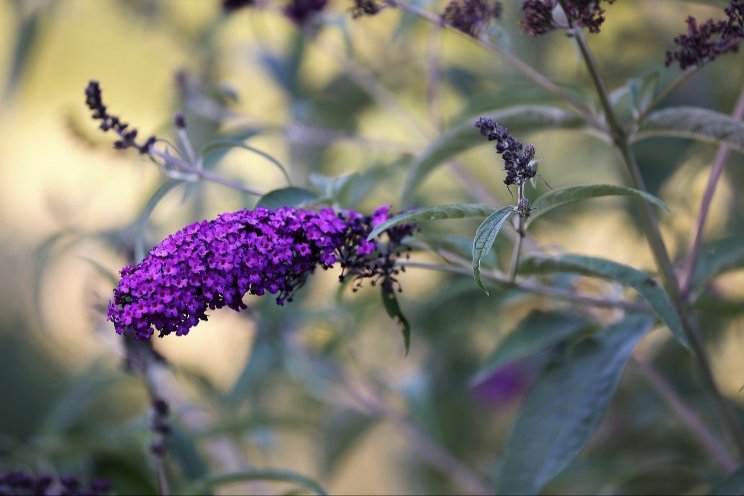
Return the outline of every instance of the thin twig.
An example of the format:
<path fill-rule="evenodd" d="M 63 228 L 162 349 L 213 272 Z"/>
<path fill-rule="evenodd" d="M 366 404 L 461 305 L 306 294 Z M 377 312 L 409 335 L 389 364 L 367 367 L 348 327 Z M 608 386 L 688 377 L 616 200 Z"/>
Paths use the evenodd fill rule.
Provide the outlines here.
<path fill-rule="evenodd" d="M 694 273 L 702 242 L 703 232 L 710 208 L 715 192 L 717 185 L 722 175 L 730 149 L 726 144 L 722 143 L 718 149 L 711 170 L 709 178 L 701 203 L 691 246 L 686 262 L 681 272 L 682 276 L 682 280 L 680 292 L 683 299 L 686 300 L 689 294 L 693 281 Z M 744 89 L 743 87 L 732 113 L 732 118 L 737 119 L 741 119 L 744 114 Z"/>
<path fill-rule="evenodd" d="M 738 467 L 737 461 L 732 458 L 724 444 L 711 432 L 699 416 L 690 408 L 661 374 L 657 372 L 647 360 L 634 353 L 632 357 L 633 362 L 646 379 L 650 385 L 668 405 L 670 409 L 689 430 L 698 441 L 719 464 L 728 475 Z"/>
<path fill-rule="evenodd" d="M 598 307 L 619 308 L 635 311 L 647 311 L 651 308 L 644 303 L 602 298 L 579 293 L 569 290 L 536 284 L 528 281 L 519 281 L 511 282 L 501 274 L 495 271 L 482 270 L 480 275 L 505 287 L 517 289 L 550 297 Z M 405 267 L 467 275 L 472 275 L 472 270 L 468 268 L 449 264 L 437 264 L 400 260 L 398 264 Z"/>

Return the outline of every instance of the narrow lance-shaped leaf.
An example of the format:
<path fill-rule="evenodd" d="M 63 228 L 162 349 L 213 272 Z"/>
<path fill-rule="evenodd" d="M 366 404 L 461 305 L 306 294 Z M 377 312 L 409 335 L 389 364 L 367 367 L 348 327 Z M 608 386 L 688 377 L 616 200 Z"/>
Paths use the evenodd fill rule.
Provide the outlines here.
<path fill-rule="evenodd" d="M 410 348 L 411 334 L 411 330 L 410 325 L 407 319 L 403 314 L 398 301 L 394 292 L 385 290 L 386 284 L 381 284 L 381 294 L 384 306 L 389 316 L 397 322 L 400 328 L 404 342 L 405 353 L 407 357 Z"/>
<path fill-rule="evenodd" d="M 528 224 L 549 211 L 564 205 L 593 198 L 607 196 L 629 196 L 647 201 L 659 207 L 668 211 L 668 208 L 662 200 L 655 196 L 640 190 L 623 186 L 611 185 L 589 185 L 585 186 L 577 186 L 564 188 L 550 191 L 537 199 L 532 205 L 533 212 L 527 222 Z"/>
<path fill-rule="evenodd" d="M 421 153 L 414 161 L 405 182 L 402 197 L 407 199 L 413 190 L 439 165 L 450 158 L 475 146 L 488 143 L 474 127 L 474 123 L 478 116 L 474 116 L 457 124 L 444 132 Z M 581 126 L 584 122 L 579 116 L 561 108 L 547 105 L 518 105 L 485 113 L 490 117 L 513 132 L 523 129 L 533 131 L 544 129 L 574 127 Z"/>
<path fill-rule="evenodd" d="M 317 199 L 318 195 L 311 191 L 303 188 L 295 187 L 287 187 L 268 192 L 258 200 L 256 207 L 263 207 L 271 209 L 276 209 L 287 206 L 298 206 L 304 203 L 313 201 Z"/>
<path fill-rule="evenodd" d="M 488 217 L 477 229 L 473 244 L 472 268 L 476 284 L 487 294 L 489 294 L 482 281 L 480 267 L 482 258 L 490 251 L 499 232 L 504 223 L 512 213 L 516 211 L 515 207 L 510 205 L 499 209 Z"/>
<path fill-rule="evenodd" d="M 633 142 L 652 137 L 684 137 L 704 141 L 725 144 L 739 151 L 744 153 L 744 123 L 727 115 L 703 108 L 687 107 L 676 107 L 656 111 L 646 117 L 639 130 L 633 137 Z"/>
<path fill-rule="evenodd" d="M 485 364 L 471 382 L 476 384 L 487 378 L 496 370 L 509 363 L 534 355 L 559 343 L 577 334 L 589 326 L 589 322 L 574 316 L 553 312 L 533 311 L 526 317 L 501 341 L 496 349 L 487 360 Z"/>
<path fill-rule="evenodd" d="M 628 358 L 637 343 L 651 327 L 653 322 L 650 318 L 633 315 L 600 331 L 595 337 L 582 341 L 559 362 L 549 364 L 527 394 L 507 443 L 497 490 L 497 494 L 537 494 L 544 485 L 565 469 L 584 448 L 598 427 L 618 384 Z"/>
<path fill-rule="evenodd" d="M 408 211 L 397 215 L 388 219 L 374 228 L 368 236 L 368 241 L 380 235 L 383 231 L 400 224 L 428 220 L 453 219 L 471 217 L 480 217 L 491 214 L 497 209 L 495 207 L 483 204 L 451 204 L 417 209 Z"/>
<path fill-rule="evenodd" d="M 275 469 L 251 469 L 208 477 L 192 487 L 183 492 L 186 494 L 209 494 L 216 488 L 225 484 L 254 481 L 269 481 L 284 482 L 294 484 L 306 489 L 320 496 L 324 496 L 327 494 L 320 484 L 312 479 L 292 471 Z"/>
<path fill-rule="evenodd" d="M 665 291 L 647 274 L 634 268 L 607 259 L 567 254 L 569 255 L 552 256 L 538 255 L 527 258 L 520 266 L 520 274 L 533 274 L 551 272 L 570 272 L 612 280 L 635 289 L 649 304 L 658 317 L 664 322 L 678 341 L 688 349 L 689 344 L 676 310 Z"/>
<path fill-rule="evenodd" d="M 700 291 L 703 287 L 711 280 L 722 273 L 744 267 L 744 236 L 734 236 L 734 237 L 723 239 L 704 245 L 701 250 L 698 261 L 695 267 L 693 279 L 693 286 Z"/>

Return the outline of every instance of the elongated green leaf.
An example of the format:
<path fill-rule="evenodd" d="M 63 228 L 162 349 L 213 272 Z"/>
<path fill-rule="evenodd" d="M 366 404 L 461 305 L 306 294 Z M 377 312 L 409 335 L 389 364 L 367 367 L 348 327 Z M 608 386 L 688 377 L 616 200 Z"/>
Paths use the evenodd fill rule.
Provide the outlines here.
<path fill-rule="evenodd" d="M 650 318 L 633 315 L 600 331 L 595 337 L 582 341 L 560 361 L 547 366 L 528 393 L 506 445 L 501 473 L 497 487 L 497 494 L 537 494 L 544 485 L 567 467 L 582 450 L 598 427 L 618 384 L 628 357 L 637 343 L 651 327 L 653 322 Z"/>
<path fill-rule="evenodd" d="M 256 206 L 263 207 L 271 209 L 275 209 L 287 206 L 297 206 L 307 202 L 311 202 L 319 197 L 313 192 L 306 189 L 295 187 L 286 187 L 269 192 L 259 199 Z"/>
<path fill-rule="evenodd" d="M 368 237 L 368 240 L 372 240 L 384 231 L 399 224 L 424 220 L 426 221 L 430 220 L 451 219 L 471 217 L 477 217 L 491 215 L 496 209 L 495 207 L 483 204 L 451 204 L 446 205 L 422 208 L 402 213 L 391 218 L 380 224 L 374 228 Z"/>
<path fill-rule="evenodd" d="M 225 484 L 254 481 L 271 481 L 292 483 L 307 489 L 320 496 L 324 496 L 327 494 L 321 485 L 312 479 L 292 471 L 275 469 L 253 469 L 212 476 L 202 480 L 201 482 L 186 490 L 186 494 L 209 494 L 216 488 Z"/>
<path fill-rule="evenodd" d="M 687 107 L 676 107 L 656 111 L 647 116 L 633 140 L 638 141 L 650 137 L 658 136 L 665 137 L 682 137 L 717 143 L 724 143 L 739 151 L 744 153 L 744 123 L 727 115 L 703 108 Z"/>
<path fill-rule="evenodd" d="M 211 141 L 202 148 L 201 155 L 204 160 L 211 154 L 218 153 L 221 159 L 228 150 L 235 148 L 239 148 L 251 152 L 264 158 L 278 169 L 283 175 L 288 185 L 292 183 L 285 167 L 274 157 L 266 152 L 252 146 L 248 145 L 237 139 L 222 138 Z"/>
<path fill-rule="evenodd" d="M 475 146 L 488 143 L 473 125 L 478 116 L 474 116 L 469 119 L 456 124 L 441 135 L 415 159 L 410 170 L 405 182 L 402 197 L 407 198 L 423 179 L 439 165 L 448 159 Z M 534 131 L 543 129 L 573 127 L 581 126 L 584 122 L 579 116 L 561 108 L 547 105 L 518 105 L 485 113 L 490 117 L 509 129 L 513 133 L 523 130 Z"/>
<path fill-rule="evenodd" d="M 564 188 L 550 191 L 537 199 L 532 205 L 533 211 L 527 222 L 530 223 L 542 215 L 551 210 L 567 204 L 593 198 L 607 196 L 629 196 L 645 200 L 663 209 L 668 210 L 664 202 L 655 196 L 645 192 L 632 188 L 622 186 L 610 185 L 589 185 L 585 186 L 577 186 Z"/>
<path fill-rule="evenodd" d="M 678 315 L 672 303 L 664 290 L 646 273 L 625 265 L 605 259 L 567 254 L 569 255 L 552 256 L 538 255 L 526 259 L 520 266 L 520 274 L 555 272 L 569 272 L 598 277 L 615 281 L 634 289 L 646 300 L 657 315 L 667 326 L 678 341 L 687 348 L 690 347 Z"/>
<path fill-rule="evenodd" d="M 381 287 L 381 294 L 384 306 L 389 316 L 397 322 L 400 327 L 404 342 L 405 354 L 407 356 L 410 348 L 411 334 L 410 324 L 407 319 L 403 314 L 398 301 L 394 292 L 386 291 L 383 284 Z"/>
<path fill-rule="evenodd" d="M 740 496 L 744 495 L 744 467 L 741 467 L 727 478 L 713 487 L 708 494 L 710 496 Z"/>
<path fill-rule="evenodd" d="M 695 268 L 693 279 L 693 287 L 700 289 L 715 277 L 726 272 L 740 268 L 744 268 L 744 236 L 735 236 L 710 243 L 703 246 L 700 252 L 699 258 Z"/>
<path fill-rule="evenodd" d="M 494 371 L 511 362 L 534 355 L 563 341 L 587 328 L 589 323 L 585 320 L 569 315 L 552 312 L 533 311 L 524 319 L 506 337 L 487 360 L 485 365 L 472 380 L 472 384 L 477 384 L 491 375 Z"/>
<path fill-rule="evenodd" d="M 504 223 L 508 218 L 516 209 L 514 206 L 507 206 L 499 209 L 493 213 L 481 224 L 477 230 L 473 243 L 472 265 L 474 277 L 477 285 L 487 294 L 489 294 L 482 281 L 480 267 L 482 258 L 490 251 L 499 232 Z"/>

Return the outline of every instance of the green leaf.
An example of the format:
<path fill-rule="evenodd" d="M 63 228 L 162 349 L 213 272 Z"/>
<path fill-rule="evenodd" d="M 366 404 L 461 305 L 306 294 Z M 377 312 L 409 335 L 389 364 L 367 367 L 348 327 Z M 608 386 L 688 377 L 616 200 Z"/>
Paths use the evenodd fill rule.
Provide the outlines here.
<path fill-rule="evenodd" d="M 533 311 L 524 319 L 506 336 L 487 360 L 485 364 L 471 382 L 476 384 L 492 375 L 494 371 L 509 363 L 534 355 L 559 343 L 577 334 L 589 325 L 587 321 L 576 317 L 555 312 Z"/>
<path fill-rule="evenodd" d="M 487 295 L 489 294 L 482 281 L 480 268 L 482 258 L 490 251 L 499 232 L 504 223 L 508 218 L 516 209 L 514 206 L 509 205 L 501 208 L 490 215 L 478 228 L 473 242 L 472 263 L 473 272 L 476 283 Z"/>
<path fill-rule="evenodd" d="M 699 290 L 703 288 L 710 281 L 717 276 L 726 272 L 742 268 L 744 268 L 744 236 L 734 236 L 704 245 L 700 251 L 698 261 L 695 267 L 693 279 L 693 286 Z"/>
<path fill-rule="evenodd" d="M 384 231 L 399 224 L 411 222 L 447 219 L 451 219 L 471 217 L 478 217 L 486 215 L 491 215 L 496 209 L 495 207 L 483 204 L 452 204 L 422 208 L 405 212 L 397 215 L 376 226 L 368 236 L 368 241 L 380 235 Z"/>
<path fill-rule="evenodd" d="M 271 209 L 275 209 L 287 206 L 298 206 L 304 203 L 313 201 L 317 199 L 318 195 L 311 191 L 306 189 L 295 187 L 286 187 L 269 192 L 259 199 L 256 205 L 258 207 L 263 207 Z"/>
<path fill-rule="evenodd" d="M 292 183 L 285 167 L 273 156 L 259 149 L 244 143 L 240 139 L 221 138 L 215 139 L 206 144 L 201 150 L 200 155 L 205 162 L 210 155 L 217 153 L 220 160 L 229 149 L 237 148 L 249 151 L 264 158 L 278 169 L 283 175 L 288 185 Z M 209 164 L 217 162 L 213 161 Z"/>
<path fill-rule="evenodd" d="M 632 98 L 634 111 L 636 115 L 646 110 L 657 94 L 660 80 L 660 74 L 657 70 L 639 79 L 634 79 L 630 82 L 629 86 Z"/>
<path fill-rule="evenodd" d="M 475 146 L 488 144 L 487 140 L 480 135 L 474 124 L 478 116 L 473 117 L 457 124 L 444 132 L 419 155 L 414 161 L 404 184 L 402 198 L 409 198 L 412 191 L 439 165 L 450 158 Z M 518 105 L 485 113 L 489 117 L 493 118 L 501 125 L 506 127 L 513 133 L 524 130 L 530 132 L 544 129 L 574 127 L 581 126 L 585 122 L 577 115 L 561 108 L 547 105 Z"/>
<path fill-rule="evenodd" d="M 744 123 L 727 115 L 703 108 L 687 107 L 676 107 L 656 111 L 646 117 L 639 130 L 633 137 L 633 141 L 636 142 L 651 137 L 678 137 L 689 138 L 702 141 L 725 144 L 740 152 L 744 152 Z"/>
<path fill-rule="evenodd" d="M 321 485 L 312 479 L 292 471 L 275 469 L 251 469 L 213 476 L 204 479 L 184 492 L 187 494 L 209 494 L 218 487 L 226 484 L 253 481 L 271 481 L 291 483 L 302 487 L 320 496 L 324 496 L 327 494 Z"/>
<path fill-rule="evenodd" d="M 389 316 L 399 324 L 404 342 L 405 354 L 407 356 L 410 348 L 411 332 L 410 325 L 407 319 L 403 314 L 396 296 L 394 292 L 387 291 L 384 289 L 385 283 L 381 287 L 381 294 L 384 306 Z"/>
<path fill-rule="evenodd" d="M 345 410 L 328 418 L 322 434 L 323 458 L 323 472 L 326 477 L 331 476 L 341 465 L 344 459 L 362 439 L 377 423 L 377 418 L 362 414 L 354 410 Z"/>
<path fill-rule="evenodd" d="M 650 318 L 633 315 L 600 331 L 595 337 L 580 342 L 560 361 L 548 365 L 527 394 L 505 448 L 501 473 L 497 486 L 497 494 L 537 494 L 544 485 L 565 469 L 582 450 L 598 427 L 618 384 L 627 360 L 634 347 L 651 327 L 653 322 Z"/>
<path fill-rule="evenodd" d="M 612 280 L 635 289 L 649 304 L 661 321 L 665 323 L 677 340 L 688 349 L 689 344 L 677 312 L 665 291 L 647 274 L 634 268 L 606 259 L 568 254 L 556 256 L 539 255 L 530 257 L 524 260 L 520 267 L 520 274 L 534 274 L 552 272 L 570 272 Z"/>
<path fill-rule="evenodd" d="M 724 480 L 713 487 L 708 494 L 710 496 L 744 496 L 744 467 L 741 467 Z"/>
<path fill-rule="evenodd" d="M 136 261 L 141 261 L 145 256 L 145 231 L 148 223 L 153 211 L 164 197 L 172 190 L 183 183 L 181 180 L 173 179 L 168 179 L 158 187 L 148 200 L 132 226 L 133 230 L 135 257 Z"/>
<path fill-rule="evenodd" d="M 564 188 L 550 191 L 537 199 L 532 205 L 533 211 L 527 222 L 528 224 L 532 222 L 537 218 L 551 210 L 567 204 L 593 198 L 607 196 L 629 196 L 648 201 L 657 206 L 668 211 L 669 210 L 663 201 L 651 194 L 632 188 L 622 186 L 610 185 L 588 185 L 586 186 L 577 186 Z"/>

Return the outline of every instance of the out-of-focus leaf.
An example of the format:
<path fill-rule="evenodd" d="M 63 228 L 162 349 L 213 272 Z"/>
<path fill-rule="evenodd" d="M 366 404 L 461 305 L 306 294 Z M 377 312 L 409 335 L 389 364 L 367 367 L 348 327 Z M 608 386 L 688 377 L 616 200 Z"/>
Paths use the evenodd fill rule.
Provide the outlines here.
<path fill-rule="evenodd" d="M 639 79 L 634 79 L 629 83 L 629 87 L 632 99 L 634 114 L 637 115 L 647 109 L 648 105 L 652 102 L 658 91 L 660 79 L 660 75 L 659 71 L 654 71 Z"/>
<path fill-rule="evenodd" d="M 280 350 L 273 336 L 274 331 L 271 327 L 271 323 L 262 318 L 259 322 L 259 327 L 256 332 L 250 356 L 246 362 L 242 371 L 228 395 L 226 404 L 229 409 L 237 409 L 245 402 L 256 395 L 266 383 L 269 376 L 282 366 Z"/>
<path fill-rule="evenodd" d="M 311 191 L 306 189 L 295 187 L 286 187 L 269 192 L 259 199 L 256 205 L 258 207 L 263 207 L 271 209 L 276 209 L 288 206 L 299 206 L 305 203 L 311 202 L 318 199 L 318 195 Z"/>
<path fill-rule="evenodd" d="M 209 141 L 206 142 L 199 152 L 204 169 L 213 170 L 217 165 L 232 148 L 229 146 L 220 146 L 217 144 L 223 142 L 236 143 L 240 145 L 245 145 L 245 141 L 261 132 L 261 129 L 251 127 L 235 129 L 229 132 L 211 136 Z"/>
<path fill-rule="evenodd" d="M 744 467 L 741 467 L 727 478 L 714 486 L 707 495 L 711 496 L 744 496 Z"/>
<path fill-rule="evenodd" d="M 203 147 L 200 154 L 203 160 L 212 153 L 219 153 L 223 157 L 225 152 L 235 148 L 243 149 L 264 158 L 278 169 L 283 175 L 288 185 L 292 183 L 285 167 L 273 156 L 261 150 L 246 144 L 238 140 L 228 139 L 224 139 L 212 140 Z"/>
<path fill-rule="evenodd" d="M 145 230 L 150 217 L 157 206 L 164 197 L 173 189 L 184 183 L 176 179 L 168 179 L 153 193 L 140 213 L 133 225 L 134 229 L 135 259 L 140 262 L 145 256 Z"/>
<path fill-rule="evenodd" d="M 497 210 L 495 207 L 483 204 L 451 204 L 422 208 L 405 212 L 388 219 L 374 228 L 368 237 L 368 240 L 372 240 L 384 231 L 390 228 L 403 223 L 427 220 L 454 219 L 459 218 L 487 216 L 493 214 Z"/>
<path fill-rule="evenodd" d="M 744 152 L 744 122 L 724 114 L 703 108 L 689 107 L 675 107 L 656 111 L 648 115 L 642 123 L 639 130 L 633 137 L 633 141 L 636 142 L 651 137 L 680 137 L 721 144 L 725 144 L 740 152 Z"/>
<path fill-rule="evenodd" d="M 744 236 L 735 236 L 704 245 L 700 251 L 693 278 L 693 286 L 699 290 L 709 283 L 715 277 L 726 272 L 742 268 L 744 268 Z"/>
<path fill-rule="evenodd" d="M 551 210 L 567 204 L 593 198 L 607 196 L 629 196 L 648 201 L 665 210 L 669 210 L 662 200 L 651 194 L 632 188 L 622 186 L 610 185 L 601 185 L 597 185 L 577 186 L 564 188 L 550 191 L 537 199 L 532 205 L 533 211 L 530 217 L 527 221 L 528 225 L 537 218 Z"/>
<path fill-rule="evenodd" d="M 474 124 L 478 116 L 472 118 L 456 124 L 444 132 L 423 151 L 414 161 L 405 181 L 402 198 L 409 198 L 411 193 L 437 166 L 456 155 L 475 146 L 488 143 L 479 133 Z M 585 123 L 580 117 L 573 113 L 558 107 L 543 105 L 518 105 L 485 113 L 513 133 L 524 130 L 531 131 L 556 128 L 577 127 Z"/>
<path fill-rule="evenodd" d="M 575 335 L 584 330 L 590 325 L 587 321 L 571 315 L 554 312 L 533 311 L 524 319 L 502 340 L 472 381 L 475 385 L 490 376 L 495 370 L 507 364 L 536 354 L 561 342 Z"/>
<path fill-rule="evenodd" d="M 195 442 L 176 424 L 171 422 L 171 432 L 168 438 L 168 446 L 169 452 L 178 465 L 182 474 L 190 483 L 202 479 L 208 475 L 209 470 L 206 462 L 198 451 Z"/>
<path fill-rule="evenodd" d="M 501 208 L 492 213 L 478 228 L 473 242 L 472 263 L 473 274 L 477 285 L 487 294 L 489 294 L 482 281 L 480 268 L 482 258 L 490 251 L 499 232 L 504 223 L 516 209 L 514 206 L 509 205 Z"/>
<path fill-rule="evenodd" d="M 16 23 L 15 42 L 12 48 L 12 56 L 10 60 L 8 76 L 3 93 L 3 101 L 10 101 L 18 87 L 33 55 L 41 33 L 42 16 L 51 14 L 54 6 L 53 2 L 44 2 L 40 5 L 35 5 L 32 9 L 25 8 L 21 2 L 16 2 L 15 13 L 19 18 Z M 24 15 L 26 10 L 30 11 Z"/>
<path fill-rule="evenodd" d="M 344 175 L 337 177 L 330 177 L 315 173 L 311 173 L 309 176 L 310 181 L 321 193 L 322 197 L 333 202 L 338 202 L 343 192 L 352 181 L 358 177 L 358 173 L 353 173 Z"/>
<path fill-rule="evenodd" d="M 291 483 L 302 487 L 320 496 L 324 496 L 327 494 L 321 485 L 312 479 L 292 471 L 275 469 L 256 469 L 252 470 L 244 470 L 236 472 L 208 477 L 184 491 L 185 494 L 192 494 L 197 495 L 210 493 L 215 489 L 225 484 L 254 481 L 270 481 Z"/>
<path fill-rule="evenodd" d="M 346 410 L 330 417 L 326 427 L 322 432 L 321 443 L 324 451 L 323 466 L 323 472 L 326 477 L 332 475 L 333 471 L 339 467 L 345 458 L 377 422 L 377 418 L 361 414 L 353 410 Z"/>
<path fill-rule="evenodd" d="M 545 484 L 567 467 L 582 450 L 598 427 L 617 386 L 628 358 L 636 344 L 652 326 L 653 319 L 634 315 L 605 328 L 594 337 L 581 342 L 560 361 L 548 365 L 528 393 L 506 445 L 501 472 L 497 487 L 497 494 L 537 494 Z"/>
<path fill-rule="evenodd" d="M 568 254 L 556 256 L 536 255 L 524 260 L 520 267 L 520 274 L 537 274 L 551 272 L 570 272 L 612 280 L 635 289 L 649 304 L 656 314 L 667 326 L 675 337 L 686 349 L 690 347 L 677 312 L 665 291 L 647 274 L 634 268 L 606 259 Z"/>
<path fill-rule="evenodd" d="M 95 363 L 92 367 L 81 374 L 75 382 L 71 384 L 48 412 L 42 428 L 44 432 L 53 433 L 65 431 L 79 421 L 83 412 L 95 398 L 98 393 L 108 389 L 115 384 L 123 379 L 122 375 L 114 374 L 104 369 L 100 363 Z"/>
<path fill-rule="evenodd" d="M 405 354 L 407 356 L 410 348 L 411 334 L 410 324 L 402 312 L 398 301 L 394 291 L 386 291 L 383 284 L 380 289 L 384 307 L 389 316 L 396 321 L 400 328 L 404 342 Z"/>

